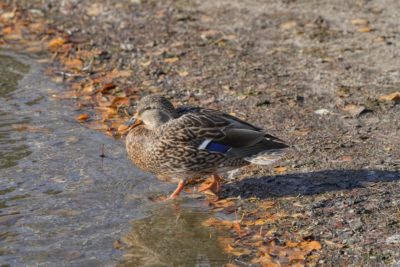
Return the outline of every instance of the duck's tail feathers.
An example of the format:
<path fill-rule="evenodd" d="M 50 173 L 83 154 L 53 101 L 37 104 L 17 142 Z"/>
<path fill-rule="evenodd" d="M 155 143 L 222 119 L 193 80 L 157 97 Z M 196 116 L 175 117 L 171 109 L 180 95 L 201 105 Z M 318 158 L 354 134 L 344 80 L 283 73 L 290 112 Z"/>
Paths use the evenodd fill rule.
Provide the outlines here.
<path fill-rule="evenodd" d="M 283 149 L 272 149 L 258 153 L 258 154 L 250 156 L 244 158 L 244 160 L 257 165 L 269 165 L 279 160 L 283 155 L 285 151 L 284 147 Z"/>

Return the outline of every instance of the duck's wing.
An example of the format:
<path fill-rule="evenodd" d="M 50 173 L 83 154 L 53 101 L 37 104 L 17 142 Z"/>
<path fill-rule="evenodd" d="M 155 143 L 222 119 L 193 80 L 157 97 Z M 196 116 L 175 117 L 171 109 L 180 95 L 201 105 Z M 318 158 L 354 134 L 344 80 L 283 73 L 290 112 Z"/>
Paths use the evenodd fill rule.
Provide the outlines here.
<path fill-rule="evenodd" d="M 181 130 L 174 130 L 177 132 L 176 138 L 182 137 L 184 131 L 188 141 L 198 144 L 198 149 L 213 152 L 223 153 L 227 155 L 242 158 L 252 156 L 268 150 L 279 150 L 288 147 L 283 141 L 273 136 L 266 133 L 260 128 L 252 125 L 231 115 L 216 110 L 188 107 L 177 111 L 182 113 L 180 117 L 170 122 L 168 127 L 181 127 Z M 182 131 L 182 135 L 177 134 Z"/>

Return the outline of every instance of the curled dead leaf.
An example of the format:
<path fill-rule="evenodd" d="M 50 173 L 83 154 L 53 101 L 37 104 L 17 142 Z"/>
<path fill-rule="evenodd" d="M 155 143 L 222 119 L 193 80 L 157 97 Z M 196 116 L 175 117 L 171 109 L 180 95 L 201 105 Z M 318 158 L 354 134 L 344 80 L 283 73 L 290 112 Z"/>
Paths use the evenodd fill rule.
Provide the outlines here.
<path fill-rule="evenodd" d="M 81 122 L 84 121 L 88 120 L 90 117 L 90 115 L 86 113 L 82 113 L 84 114 L 81 114 L 77 116 L 76 115 L 76 120 L 81 121 Z"/>
<path fill-rule="evenodd" d="M 344 106 L 342 110 L 348 113 L 353 117 L 355 118 L 359 116 L 366 111 L 366 110 L 365 106 L 362 105 L 348 104 Z"/>
<path fill-rule="evenodd" d="M 304 250 L 310 252 L 308 251 L 319 250 L 322 248 L 321 244 L 317 241 L 304 241 L 300 243 L 300 247 Z"/>
<path fill-rule="evenodd" d="M 287 30 L 292 29 L 297 26 L 297 22 L 292 20 L 293 21 L 289 21 L 281 24 L 280 27 L 282 29 Z"/>
<path fill-rule="evenodd" d="M 234 223 L 233 221 L 225 220 L 219 220 L 215 218 L 212 217 L 202 222 L 201 225 L 207 227 L 214 227 L 226 229 L 231 229 L 234 227 Z"/>
<path fill-rule="evenodd" d="M 179 58 L 177 57 L 170 57 L 172 58 L 168 58 L 164 59 L 164 62 L 167 63 L 173 63 L 179 60 Z"/>
<path fill-rule="evenodd" d="M 351 22 L 352 24 L 357 26 L 368 25 L 369 23 L 369 21 L 365 19 L 358 18 L 351 20 Z"/>
<path fill-rule="evenodd" d="M 365 33 L 373 31 L 373 29 L 369 27 L 362 27 L 356 30 L 361 33 Z"/>
<path fill-rule="evenodd" d="M 384 95 L 380 97 L 379 98 L 380 101 L 393 101 L 397 103 L 398 102 L 400 102 L 400 91 L 396 92 L 390 94 Z"/>
<path fill-rule="evenodd" d="M 226 253 L 231 254 L 238 257 L 245 255 L 247 255 L 251 254 L 251 250 L 244 248 L 240 248 L 234 247 L 231 245 L 229 245 L 222 249 L 226 252 Z"/>
<path fill-rule="evenodd" d="M 56 37 L 54 38 L 48 43 L 48 47 L 53 50 L 66 43 L 66 40 L 64 38 L 60 37 Z"/>
<path fill-rule="evenodd" d="M 286 171 L 286 167 L 280 166 L 274 168 L 276 173 L 284 173 Z"/>

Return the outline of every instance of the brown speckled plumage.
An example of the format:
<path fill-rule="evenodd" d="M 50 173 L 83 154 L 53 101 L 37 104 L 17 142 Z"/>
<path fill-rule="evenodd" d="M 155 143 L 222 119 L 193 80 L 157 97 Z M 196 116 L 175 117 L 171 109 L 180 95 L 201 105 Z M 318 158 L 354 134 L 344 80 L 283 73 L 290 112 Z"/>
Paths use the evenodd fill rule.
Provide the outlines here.
<path fill-rule="evenodd" d="M 160 96 L 147 96 L 139 103 L 135 117 L 144 122 L 132 128 L 129 132 L 126 139 L 126 146 L 129 157 L 136 165 L 144 170 L 158 175 L 181 179 L 197 176 L 207 175 L 227 171 L 241 167 L 257 161 L 270 163 L 278 159 L 283 149 L 287 147 L 281 140 L 267 134 L 261 129 L 232 116 L 219 111 L 194 107 L 182 107 L 175 109 L 169 101 Z M 204 148 L 200 148 L 204 141 L 220 144 L 229 150 L 222 152 L 214 151 Z"/>

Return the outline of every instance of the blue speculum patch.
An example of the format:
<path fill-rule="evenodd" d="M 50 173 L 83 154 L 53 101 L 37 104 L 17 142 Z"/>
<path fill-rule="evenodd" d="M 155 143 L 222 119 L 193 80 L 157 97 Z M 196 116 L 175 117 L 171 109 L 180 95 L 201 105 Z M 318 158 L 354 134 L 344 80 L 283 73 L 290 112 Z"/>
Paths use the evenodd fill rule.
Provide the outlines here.
<path fill-rule="evenodd" d="M 207 145 L 206 149 L 211 152 L 217 152 L 224 153 L 228 151 L 231 147 L 227 145 L 218 143 L 216 142 L 211 142 Z"/>

